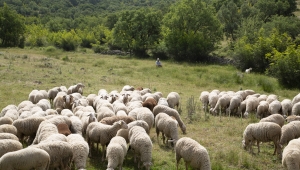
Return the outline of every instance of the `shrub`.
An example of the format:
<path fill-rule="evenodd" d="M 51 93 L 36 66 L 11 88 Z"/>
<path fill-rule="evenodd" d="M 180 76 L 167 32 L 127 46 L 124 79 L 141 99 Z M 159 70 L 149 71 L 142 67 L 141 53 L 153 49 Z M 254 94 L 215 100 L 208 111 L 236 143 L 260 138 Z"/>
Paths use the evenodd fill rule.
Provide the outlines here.
<path fill-rule="evenodd" d="M 57 49 L 53 46 L 49 46 L 45 48 L 46 52 L 53 52 Z"/>

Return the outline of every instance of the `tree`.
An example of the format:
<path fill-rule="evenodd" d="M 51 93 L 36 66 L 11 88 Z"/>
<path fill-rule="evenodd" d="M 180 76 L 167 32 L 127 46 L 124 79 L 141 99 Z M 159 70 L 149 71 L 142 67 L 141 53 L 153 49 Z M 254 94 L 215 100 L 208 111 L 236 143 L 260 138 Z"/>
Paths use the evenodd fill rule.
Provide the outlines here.
<path fill-rule="evenodd" d="M 182 0 L 178 1 L 170 7 L 170 11 L 164 16 L 163 21 L 163 31 L 164 39 L 168 52 L 175 60 L 180 61 L 188 61 L 192 62 L 197 61 L 203 61 L 207 55 L 215 49 L 216 45 L 222 37 L 222 30 L 221 25 L 219 21 L 216 17 L 215 11 L 213 7 L 204 3 L 202 0 Z"/>
<path fill-rule="evenodd" d="M 14 11 L 9 8 L 5 2 L 4 5 L 1 9 L 0 7 L 0 38 L 1 46 L 6 47 L 10 47 L 23 45 L 25 40 L 24 37 L 25 29 L 25 25 L 22 16 L 18 14 Z"/>

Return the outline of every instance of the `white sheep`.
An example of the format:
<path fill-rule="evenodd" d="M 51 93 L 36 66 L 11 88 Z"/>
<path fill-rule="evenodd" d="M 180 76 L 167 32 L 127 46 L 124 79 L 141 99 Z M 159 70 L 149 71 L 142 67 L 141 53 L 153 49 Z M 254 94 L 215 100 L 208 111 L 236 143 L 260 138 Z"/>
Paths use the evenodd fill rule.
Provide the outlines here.
<path fill-rule="evenodd" d="M 264 94 L 260 95 L 258 98 L 259 102 L 264 101 L 266 101 L 268 96 Z"/>
<path fill-rule="evenodd" d="M 300 116 L 292 115 L 291 115 L 286 118 L 286 122 L 289 123 L 293 121 L 300 121 Z"/>
<path fill-rule="evenodd" d="M 50 100 L 45 99 L 41 99 L 36 105 L 42 108 L 43 111 L 46 111 L 47 109 L 51 109 L 51 105 L 49 101 Z"/>
<path fill-rule="evenodd" d="M 292 100 L 292 105 L 296 104 L 296 103 L 300 102 L 300 93 L 295 96 L 294 97 Z"/>
<path fill-rule="evenodd" d="M 295 139 L 300 137 L 300 121 L 293 121 L 289 123 L 284 125 L 283 127 L 282 125 L 281 132 L 282 130 L 281 134 L 280 143 L 281 145 L 285 145 L 285 144 L 289 143 L 290 140 Z"/>
<path fill-rule="evenodd" d="M 78 92 L 79 93 L 82 95 L 83 93 L 83 88 L 85 87 L 82 83 L 78 83 L 78 84 L 70 86 L 68 89 L 67 94 L 70 94 Z"/>
<path fill-rule="evenodd" d="M 252 68 L 251 67 L 247 69 L 246 68 L 245 73 L 249 74 L 251 72 Z"/>
<path fill-rule="evenodd" d="M 39 143 L 42 143 L 56 141 L 60 141 L 67 142 L 67 137 L 63 134 L 57 133 L 59 134 L 52 134 L 49 136 L 44 140 Z"/>
<path fill-rule="evenodd" d="M 32 102 L 33 104 L 37 104 L 41 99 L 48 99 L 48 93 L 44 90 L 32 90 L 29 95 L 28 100 Z"/>
<path fill-rule="evenodd" d="M 230 117 L 231 113 L 237 113 L 238 111 L 238 109 L 240 105 L 243 100 L 241 95 L 234 95 L 230 100 L 230 102 L 228 108 L 226 110 L 226 115 L 227 113 Z"/>
<path fill-rule="evenodd" d="M 282 155 L 282 165 L 289 170 L 295 170 L 300 169 L 300 138 L 296 139 L 294 139 L 289 142 L 288 144 L 284 149 Z"/>
<path fill-rule="evenodd" d="M 86 131 L 89 124 L 93 122 L 96 122 L 97 120 L 94 113 L 92 112 L 86 112 L 85 116 L 81 117 L 82 125 L 82 135 L 84 136 L 86 135 Z"/>
<path fill-rule="evenodd" d="M 57 126 L 52 123 L 51 123 L 47 121 L 44 121 L 41 123 L 40 124 L 35 137 L 32 143 L 33 144 L 37 144 L 44 140 L 46 140 L 46 138 L 53 134 L 58 134 L 58 131 Z"/>
<path fill-rule="evenodd" d="M 143 120 L 148 123 L 149 128 L 149 132 L 150 130 L 150 128 L 153 127 L 154 123 L 154 116 L 152 112 L 149 108 L 143 107 L 141 108 L 137 108 L 128 113 L 128 116 L 130 116 L 134 118 L 136 120 Z"/>
<path fill-rule="evenodd" d="M 44 170 L 49 169 L 50 162 L 50 158 L 49 154 L 45 151 L 41 149 L 37 148 L 28 147 L 20 150 L 8 153 L 4 155 L 0 158 L 0 169 L 6 170 L 23 169 L 31 169 Z"/>
<path fill-rule="evenodd" d="M 144 128 L 147 134 L 149 134 L 150 133 L 149 128 L 150 130 L 148 123 L 143 120 L 136 120 L 134 121 L 129 123 L 128 125 L 128 129 L 130 129 L 135 126 L 139 126 Z"/>
<path fill-rule="evenodd" d="M 61 110 L 66 109 L 70 109 L 71 111 L 74 100 L 74 97 L 71 95 L 62 95 L 58 94 L 55 98 L 53 102 L 54 107 L 60 115 Z"/>
<path fill-rule="evenodd" d="M 269 114 L 272 114 L 281 113 L 281 102 L 277 100 L 272 101 L 269 105 L 269 109 L 268 110 Z"/>
<path fill-rule="evenodd" d="M 69 117 L 74 116 L 73 112 L 71 110 L 67 109 L 63 109 L 61 112 L 61 115 Z"/>
<path fill-rule="evenodd" d="M 209 95 L 209 92 L 207 91 L 202 91 L 200 95 L 199 99 L 202 103 L 202 108 L 205 109 L 203 110 L 207 112 L 208 111 L 209 97 L 208 99 Z"/>
<path fill-rule="evenodd" d="M 18 107 L 15 105 L 12 104 L 8 105 L 1 110 L 0 117 L 3 117 L 6 113 L 7 111 L 11 109 L 16 110 L 18 110 Z M 30 102 L 29 100 L 28 102 Z"/>
<path fill-rule="evenodd" d="M 13 120 L 17 120 L 19 116 L 19 114 L 17 110 L 13 109 L 8 109 L 10 110 L 7 110 L 4 116 L 5 117 L 9 117 Z"/>
<path fill-rule="evenodd" d="M 269 94 L 266 100 L 269 104 L 274 101 L 277 100 L 278 100 L 278 99 L 277 95 L 274 94 L 270 94 L 270 96 Z"/>
<path fill-rule="evenodd" d="M 134 89 L 134 87 L 129 85 L 125 85 L 124 87 L 123 85 L 122 91 L 133 91 Z"/>
<path fill-rule="evenodd" d="M 106 145 L 108 144 L 112 137 L 114 137 L 119 129 L 126 129 L 128 128 L 126 123 L 122 120 L 116 122 L 112 125 L 108 125 L 97 122 L 93 122 L 88 125 L 86 132 L 86 140 L 88 143 L 90 147 L 89 155 L 90 157 L 92 156 L 91 149 L 91 145 L 94 141 L 95 142 L 97 143 L 97 151 L 98 149 L 98 144 L 99 142 L 101 144 L 102 148 L 102 161 L 104 160 L 105 146 Z"/>
<path fill-rule="evenodd" d="M 47 109 L 45 112 L 46 115 L 58 115 L 58 112 L 56 110 L 52 109 Z"/>
<path fill-rule="evenodd" d="M 170 92 L 167 96 L 167 101 L 169 105 L 169 107 L 174 108 L 175 108 L 175 105 L 177 109 L 178 109 L 180 102 L 180 97 L 178 93 L 176 92 Z"/>
<path fill-rule="evenodd" d="M 275 148 L 273 155 L 276 153 L 280 155 L 281 153 L 281 147 L 279 143 L 281 138 L 281 128 L 278 124 L 271 122 L 261 122 L 257 123 L 252 123 L 247 126 L 244 131 L 243 136 L 243 142 L 242 140 L 243 147 L 246 151 L 249 147 L 251 153 L 253 154 L 252 146 L 256 140 L 258 148 L 258 153 L 260 152 L 260 148 L 259 143 L 262 142 L 268 142 L 273 141 Z"/>
<path fill-rule="evenodd" d="M 142 105 L 142 101 L 136 100 L 138 101 L 131 101 L 126 104 L 127 109 L 127 113 L 131 112 L 133 109 L 144 107 Z"/>
<path fill-rule="evenodd" d="M 258 106 L 257 107 L 256 115 L 258 119 L 261 119 L 268 116 L 269 114 L 268 110 L 269 108 L 269 103 L 266 101 L 260 101 Z"/>
<path fill-rule="evenodd" d="M 0 125 L 7 124 L 12 124 L 13 122 L 13 120 L 9 117 L 0 117 Z"/>
<path fill-rule="evenodd" d="M 123 110 L 118 110 L 120 111 L 116 112 L 116 116 L 128 116 L 126 112 Z"/>
<path fill-rule="evenodd" d="M 291 115 L 300 115 L 300 102 L 299 102 L 297 103 L 296 103 L 292 106 L 292 110 Z"/>
<path fill-rule="evenodd" d="M 159 133 L 162 132 L 163 143 L 165 144 L 165 138 L 167 138 L 168 141 L 168 143 L 171 143 L 175 145 L 178 140 L 179 139 L 177 125 L 178 127 L 178 122 L 169 116 L 168 114 L 162 112 L 158 114 L 157 114 L 155 118 L 155 125 L 156 129 L 157 139 L 159 142 L 158 137 L 159 139 Z M 172 139 L 170 140 L 168 140 L 168 139 Z"/>
<path fill-rule="evenodd" d="M 9 152 L 17 151 L 18 150 L 23 149 L 23 148 L 22 144 L 18 141 L 13 139 L 1 139 L 0 142 L 0 157 L 1 157 L 5 154 Z"/>
<path fill-rule="evenodd" d="M 278 114 L 274 114 L 267 116 L 269 117 L 266 117 L 260 120 L 259 122 L 272 122 L 277 124 L 281 127 L 284 125 L 285 121 L 284 117 L 280 114 L 276 113 Z"/>
<path fill-rule="evenodd" d="M 12 139 L 18 141 L 19 141 L 19 139 L 16 135 L 9 133 L 0 133 L 0 140 L 3 139 Z"/>
<path fill-rule="evenodd" d="M 80 134 L 71 134 L 67 136 L 67 140 L 70 145 L 71 145 L 73 153 L 73 161 L 77 169 L 81 170 L 86 169 L 86 164 L 88 156 L 89 151 L 89 147 L 88 144 Z"/>
<path fill-rule="evenodd" d="M 123 162 L 125 157 L 127 153 L 127 144 L 124 138 L 119 136 L 114 136 L 110 141 L 110 142 L 107 147 L 106 158 L 108 162 L 107 167 L 107 169 L 114 169 L 118 167 L 120 168 L 118 169 L 122 169 Z"/>
<path fill-rule="evenodd" d="M 92 106 L 93 106 L 94 98 L 98 95 L 94 94 L 90 94 L 85 98 L 89 101 L 89 105 Z"/>
<path fill-rule="evenodd" d="M 133 150 L 134 152 L 134 161 L 136 164 L 136 158 L 139 157 L 138 160 L 138 168 L 140 168 L 140 163 L 148 170 L 150 169 L 150 166 L 152 166 L 152 161 L 151 163 L 152 157 L 152 149 L 153 145 L 151 140 L 149 136 L 143 128 L 139 126 L 134 126 L 129 130 L 129 134 L 130 146 Z"/>
<path fill-rule="evenodd" d="M 108 107 L 104 106 L 102 107 L 100 107 L 97 112 L 97 120 L 99 121 L 106 117 L 110 117 L 115 116 L 115 112 Z"/>
<path fill-rule="evenodd" d="M 82 119 L 80 119 L 76 116 L 71 116 L 70 118 L 71 122 L 70 131 L 75 134 L 79 134 L 82 135 L 83 124 L 81 120 Z"/>
<path fill-rule="evenodd" d="M 158 100 L 157 106 L 158 105 L 164 105 L 169 107 L 168 103 L 166 98 L 162 97 Z"/>
<path fill-rule="evenodd" d="M 211 166 L 210 159 L 207 149 L 201 145 L 196 141 L 188 137 L 181 137 L 177 142 L 175 146 L 176 164 L 176 166 L 177 170 L 178 170 L 179 161 L 183 158 L 185 163 L 186 168 L 186 170 L 189 163 L 192 168 L 203 170 L 211 170 Z"/>
<path fill-rule="evenodd" d="M 285 99 L 281 101 L 281 106 L 282 106 L 281 108 L 283 116 L 287 117 L 287 116 L 291 115 L 292 108 L 293 104 L 292 106 L 292 101 L 289 99 Z"/>
<path fill-rule="evenodd" d="M 214 108 L 219 98 L 218 93 L 214 92 L 210 92 L 209 95 L 209 104 L 210 108 Z"/>
<path fill-rule="evenodd" d="M 255 112 L 259 103 L 258 99 L 255 97 L 250 97 L 246 99 L 246 109 L 244 115 L 246 117 L 248 117 L 248 114 L 252 112 Z"/>
<path fill-rule="evenodd" d="M 0 133 L 9 133 L 13 134 L 17 136 L 17 128 L 15 126 L 7 124 L 2 124 L 4 125 L 0 125 Z"/>
<path fill-rule="evenodd" d="M 61 89 L 60 87 L 54 87 L 48 90 L 48 98 L 51 104 L 52 103 L 53 103 L 54 98 L 55 98 L 59 91 L 60 93 Z"/>
<path fill-rule="evenodd" d="M 228 107 L 230 103 L 231 97 L 227 94 L 225 94 L 220 97 L 219 98 L 214 108 L 211 108 L 210 111 L 212 113 L 215 115 L 219 113 L 219 112 L 221 108 L 221 112 L 224 113 Z"/>

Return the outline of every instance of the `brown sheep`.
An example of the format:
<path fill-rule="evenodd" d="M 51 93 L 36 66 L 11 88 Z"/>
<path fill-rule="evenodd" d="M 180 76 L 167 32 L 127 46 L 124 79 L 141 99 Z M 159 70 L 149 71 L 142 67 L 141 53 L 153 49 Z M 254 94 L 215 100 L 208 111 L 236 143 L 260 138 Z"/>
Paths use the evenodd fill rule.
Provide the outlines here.
<path fill-rule="evenodd" d="M 64 135 L 67 136 L 71 134 L 71 132 L 68 125 L 65 123 L 59 123 L 61 124 L 57 124 L 57 128 L 59 133 Z"/>
<path fill-rule="evenodd" d="M 152 97 L 148 97 L 142 104 L 143 107 L 147 107 L 148 108 L 153 112 L 153 108 L 157 105 L 157 101 L 153 98 Z"/>
<path fill-rule="evenodd" d="M 135 121 L 135 119 L 133 117 L 129 116 L 115 116 L 111 117 L 107 117 L 103 118 L 100 122 L 101 123 L 109 125 L 113 125 L 113 123 L 119 121 L 119 120 L 123 120 L 126 124 L 128 124 L 133 121 Z"/>

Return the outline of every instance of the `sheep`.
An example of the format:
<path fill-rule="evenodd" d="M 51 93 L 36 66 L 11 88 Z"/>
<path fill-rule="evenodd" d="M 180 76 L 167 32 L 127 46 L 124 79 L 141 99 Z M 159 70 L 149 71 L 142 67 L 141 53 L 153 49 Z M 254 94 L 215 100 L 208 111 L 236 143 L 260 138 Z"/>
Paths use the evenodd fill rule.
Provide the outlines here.
<path fill-rule="evenodd" d="M 75 134 L 79 134 L 82 135 L 83 124 L 81 120 L 76 116 L 71 116 L 70 118 L 71 122 L 70 131 Z"/>
<path fill-rule="evenodd" d="M 109 125 L 112 125 L 114 122 L 118 122 L 116 121 L 122 120 L 127 124 L 136 120 L 132 117 L 130 116 L 114 116 L 112 117 L 108 117 L 104 118 L 99 122 L 101 123 Z"/>
<path fill-rule="evenodd" d="M 0 133 L 10 133 L 16 135 L 17 135 L 17 128 L 15 126 L 7 124 L 2 124 L 4 125 L 0 125 Z"/>
<path fill-rule="evenodd" d="M 300 93 L 295 96 L 294 97 L 292 100 L 292 105 L 293 105 L 299 102 L 300 100 Z"/>
<path fill-rule="evenodd" d="M 247 118 L 249 113 L 254 112 L 255 112 L 255 109 L 256 111 L 258 105 L 259 105 L 258 99 L 255 97 L 251 97 L 247 99 L 246 100 L 246 109 L 244 113 L 244 117 L 245 117 Z"/>
<path fill-rule="evenodd" d="M 68 125 L 65 123 L 60 123 L 56 125 L 58 130 L 58 133 L 62 134 L 66 136 L 70 135 L 71 133 L 71 132 Z"/>
<path fill-rule="evenodd" d="M 9 117 L 0 117 L 0 125 L 7 124 L 12 124 L 13 123 L 13 119 L 12 119 Z"/>
<path fill-rule="evenodd" d="M 144 128 L 147 134 L 151 133 L 150 132 L 149 130 L 150 128 L 148 124 L 148 123 L 143 120 L 136 120 L 134 121 L 129 123 L 128 125 L 128 129 L 130 129 L 134 126 L 140 126 Z"/>
<path fill-rule="evenodd" d="M 98 95 L 94 94 L 90 94 L 85 98 L 90 102 L 88 102 L 90 106 L 93 106 L 94 98 Z"/>
<path fill-rule="evenodd" d="M 59 114 L 61 113 L 61 110 L 66 109 L 70 109 L 70 110 L 72 109 L 72 105 L 74 101 L 74 97 L 71 95 L 57 95 L 54 100 L 53 103 L 55 104 L 53 104 L 55 109 L 56 109 Z"/>
<path fill-rule="evenodd" d="M 244 89 L 245 95 L 244 101 L 247 96 L 255 94 L 255 91 L 250 89 L 246 89 L 245 91 Z"/>
<path fill-rule="evenodd" d="M 123 110 L 119 110 L 116 114 L 116 116 L 128 116 L 127 113 Z"/>
<path fill-rule="evenodd" d="M 17 120 L 19 116 L 19 114 L 17 110 L 13 109 L 8 109 L 10 110 L 7 110 L 4 116 L 4 117 L 8 117 L 12 119 L 13 120 Z"/>
<path fill-rule="evenodd" d="M 44 140 L 48 137 L 53 134 L 58 134 L 58 131 L 57 126 L 52 123 L 48 122 L 49 121 L 45 121 L 40 124 L 35 137 L 32 143 L 33 144 L 37 144 Z"/>
<path fill-rule="evenodd" d="M 60 169 L 64 169 L 68 168 L 69 169 L 73 156 L 72 146 L 67 142 L 59 141 L 50 141 L 48 142 L 42 142 L 37 145 L 31 145 L 30 148 L 32 147 L 42 149 L 46 151 L 49 154 L 50 158 L 50 162 L 49 169 L 59 168 Z"/>
<path fill-rule="evenodd" d="M 268 116 L 269 114 L 268 110 L 269 108 L 269 103 L 266 101 L 260 101 L 258 107 L 257 105 L 256 117 L 259 119 L 261 119 Z"/>
<path fill-rule="evenodd" d="M 221 109 L 221 112 L 227 111 L 226 110 L 230 103 L 231 97 L 227 94 L 222 95 L 224 96 L 219 97 L 219 98 L 214 108 L 211 108 L 210 111 L 212 113 L 215 115 L 219 112 L 219 109 Z"/>
<path fill-rule="evenodd" d="M 269 109 L 268 110 L 269 114 L 273 115 L 271 114 L 281 113 L 281 102 L 277 100 L 272 101 L 269 105 Z"/>
<path fill-rule="evenodd" d="M 86 164 L 88 156 L 89 151 L 89 147 L 88 144 L 80 134 L 71 134 L 67 136 L 67 140 L 70 145 L 71 145 L 73 153 L 73 161 L 77 169 L 81 170 L 86 169 Z"/>
<path fill-rule="evenodd" d="M 102 161 L 104 160 L 105 146 L 106 145 L 108 144 L 112 137 L 114 137 L 119 129 L 126 129 L 128 128 L 126 123 L 122 120 L 119 120 L 112 125 L 108 125 L 97 122 L 93 122 L 88 125 L 86 133 L 86 140 L 88 143 L 90 147 L 89 156 L 91 157 L 92 155 L 91 150 L 91 146 L 92 142 L 96 142 L 98 147 L 98 143 L 100 143 L 102 146 Z"/>
<path fill-rule="evenodd" d="M 0 140 L 5 139 L 12 139 L 18 141 L 19 141 L 19 139 L 16 135 L 9 133 L 0 133 Z"/>
<path fill-rule="evenodd" d="M 5 154 L 0 159 L 0 169 L 6 170 L 23 169 L 38 169 L 42 170 L 49 169 L 50 159 L 50 158 L 49 154 L 45 151 L 41 149 L 28 147 L 28 148 L 23 149 Z"/>
<path fill-rule="evenodd" d="M 210 158 L 208 153 L 207 149 L 200 144 L 196 141 L 188 137 L 181 137 L 177 142 L 175 146 L 176 164 L 176 169 L 178 170 L 179 161 L 183 158 L 185 162 L 186 170 L 188 169 L 188 165 L 189 163 L 192 168 L 203 170 L 210 170 L 211 168 Z"/>
<path fill-rule="evenodd" d="M 67 94 L 71 94 L 77 92 L 81 94 L 82 96 L 83 92 L 83 88 L 85 87 L 82 83 L 78 83 L 78 84 L 70 86 L 68 89 Z"/>
<path fill-rule="evenodd" d="M 23 141 L 24 136 L 29 136 L 30 140 L 31 139 L 28 144 L 30 145 L 35 136 L 40 124 L 47 119 L 43 118 L 44 117 L 33 117 L 31 118 L 19 119 L 13 122 L 13 126 L 15 126 L 17 130 L 17 136 L 21 142 L 22 141 Z"/>
<path fill-rule="evenodd" d="M 106 100 L 108 98 L 108 94 L 107 90 L 103 89 L 100 89 L 98 92 L 98 96 L 101 98 Z"/>
<path fill-rule="evenodd" d="M 153 99 L 155 98 L 149 97 L 142 103 L 143 108 L 144 107 L 145 107 L 149 108 L 152 112 L 153 110 L 153 109 L 157 104 L 157 100 Z"/>
<path fill-rule="evenodd" d="M 209 97 L 208 99 L 209 95 L 209 92 L 207 91 L 202 91 L 199 98 L 200 102 L 202 102 L 202 107 L 206 113 L 207 110 L 208 112 Z"/>
<path fill-rule="evenodd" d="M 180 102 L 179 104 L 180 100 L 180 97 L 178 93 L 176 92 L 170 92 L 167 96 L 167 101 L 169 105 L 169 107 L 174 108 L 176 105 L 177 109 L 178 109 Z"/>
<path fill-rule="evenodd" d="M 55 87 L 53 88 L 48 90 L 48 98 L 51 104 L 52 103 L 53 103 L 54 98 L 57 96 L 58 92 L 62 91 L 60 87 Z"/>
<path fill-rule="evenodd" d="M 242 115 L 246 110 L 246 106 L 247 100 L 243 100 L 238 108 L 238 110 L 237 115 L 241 115 L 241 117 L 244 115 Z"/>
<path fill-rule="evenodd" d="M 52 134 L 49 136 L 44 140 L 39 143 L 42 143 L 54 141 L 60 141 L 67 142 L 67 137 L 64 135 L 59 133 L 57 134 Z"/>
<path fill-rule="evenodd" d="M 133 109 L 144 107 L 142 105 L 142 101 L 131 101 L 126 104 L 127 109 L 127 113 L 131 112 Z"/>
<path fill-rule="evenodd" d="M 264 94 L 262 96 L 261 94 L 258 98 L 259 102 L 264 101 L 266 101 L 268 96 Z"/>
<path fill-rule="evenodd" d="M 137 108 L 128 113 L 128 116 L 130 116 L 137 120 L 145 120 L 143 121 L 147 122 L 147 123 L 149 127 L 149 131 L 150 129 L 154 124 L 154 116 L 151 110 L 145 107 L 141 107 L 143 108 Z"/>
<path fill-rule="evenodd" d="M 22 144 L 18 141 L 13 139 L 1 139 L 0 142 L 0 158 L 4 155 L 9 152 L 11 152 L 23 149 L 23 148 Z"/>
<path fill-rule="evenodd" d="M 282 165 L 289 170 L 295 170 L 300 169 L 300 139 L 298 138 L 299 139 L 294 139 L 289 142 L 288 144 L 284 149 L 282 155 Z"/>
<path fill-rule="evenodd" d="M 300 116 L 292 115 L 291 115 L 286 118 L 286 122 L 289 123 L 293 121 L 300 121 Z"/>
<path fill-rule="evenodd" d="M 272 122 L 277 124 L 281 127 L 284 125 L 285 121 L 284 117 L 280 114 L 273 114 L 260 120 L 259 122 Z"/>
<path fill-rule="evenodd" d="M 292 106 L 292 110 L 291 115 L 300 115 L 300 102 L 299 102 L 297 103 L 296 103 Z"/>
<path fill-rule="evenodd" d="M 219 97 L 217 93 L 215 92 L 210 92 L 209 95 L 209 104 L 210 108 L 214 108 L 217 102 Z"/>
<path fill-rule="evenodd" d="M 36 105 L 42 108 L 43 111 L 46 111 L 47 109 L 51 109 L 51 105 L 49 101 L 50 100 L 45 99 L 41 99 Z"/>
<path fill-rule="evenodd" d="M 97 120 L 94 113 L 90 112 L 87 112 L 87 115 L 81 118 L 82 124 L 82 135 L 84 136 L 86 135 L 86 131 L 89 124 L 93 122 L 96 122 Z"/>
<path fill-rule="evenodd" d="M 69 117 L 74 116 L 73 112 L 71 110 L 67 109 L 63 109 L 61 112 L 61 115 Z"/>
<path fill-rule="evenodd" d="M 143 128 L 139 126 L 134 126 L 129 130 L 129 134 L 130 146 L 134 152 L 134 161 L 136 164 L 136 157 L 139 157 L 138 162 L 138 168 L 140 168 L 140 162 L 148 170 L 149 170 L 152 165 L 151 158 L 152 160 L 152 149 L 153 145 L 151 140 L 149 136 Z"/>
<path fill-rule="evenodd" d="M 127 153 L 127 144 L 124 138 L 119 136 L 114 136 L 116 137 L 113 137 L 107 147 L 106 158 L 108 160 L 107 169 L 114 169 L 118 167 L 120 168 L 118 169 L 122 169 L 123 162 L 125 157 Z"/>
<path fill-rule="evenodd" d="M 267 97 L 266 101 L 270 104 L 272 102 L 276 100 L 278 100 L 278 99 L 277 95 L 273 94 L 271 94 Z"/>
<path fill-rule="evenodd" d="M 249 74 L 251 72 L 252 68 L 251 67 L 247 69 L 246 68 L 245 73 Z"/>
<path fill-rule="evenodd" d="M 46 115 L 58 115 L 58 112 L 56 110 L 52 109 L 47 109 L 45 112 Z"/>
<path fill-rule="evenodd" d="M 177 121 L 170 117 L 168 114 L 162 112 L 158 114 L 157 114 L 155 118 L 155 123 L 157 138 L 158 142 L 159 133 L 162 132 L 163 143 L 165 144 L 165 137 L 166 137 L 172 140 L 169 140 L 168 143 L 172 143 L 175 145 L 179 138 L 178 135 L 177 125 L 178 125 Z"/>
<path fill-rule="evenodd" d="M 281 101 L 282 110 L 281 108 L 283 116 L 286 117 L 290 115 L 291 115 L 292 108 L 293 104 L 292 106 L 292 101 L 289 99 L 285 99 Z"/>
<path fill-rule="evenodd" d="M 181 118 L 180 117 L 179 112 L 178 114 L 177 110 L 173 109 L 163 105 L 158 105 L 154 107 L 153 112 L 154 116 L 155 116 L 159 113 L 163 112 L 169 115 L 169 116 L 173 116 L 177 121 L 179 126 L 181 129 L 184 135 L 186 132 L 186 127 Z"/>
<path fill-rule="evenodd" d="M 102 107 L 100 107 L 97 112 L 97 120 L 100 121 L 104 118 L 108 117 L 112 117 L 115 116 L 115 112 L 108 107 L 104 106 Z"/>
<path fill-rule="evenodd" d="M 48 93 L 44 90 L 32 90 L 29 95 L 28 100 L 32 102 L 33 104 L 37 104 L 41 99 L 48 99 Z"/>
<path fill-rule="evenodd" d="M 257 123 L 252 123 L 247 126 L 244 131 L 243 136 L 243 142 L 242 140 L 243 147 L 246 151 L 249 147 L 250 149 L 250 153 L 254 154 L 253 153 L 252 146 L 256 140 L 258 148 L 258 153 L 260 152 L 260 148 L 259 143 L 262 142 L 266 142 L 273 141 L 275 148 L 273 155 L 276 153 L 280 155 L 281 153 L 281 147 L 279 143 L 281 138 L 281 128 L 278 124 L 271 122 L 261 122 Z"/>
<path fill-rule="evenodd" d="M 6 113 L 7 111 L 13 109 L 14 110 L 18 110 L 18 107 L 16 105 L 10 104 L 12 105 L 8 105 L 2 109 L 0 113 L 0 117 L 3 117 Z M 28 102 L 30 102 L 29 100 Z"/>
<path fill-rule="evenodd" d="M 237 113 L 238 111 L 238 109 L 240 105 L 243 100 L 241 95 L 237 95 L 233 96 L 230 100 L 230 102 L 228 108 L 226 110 L 226 115 L 227 113 L 230 117 L 231 113 Z"/>
<path fill-rule="evenodd" d="M 281 145 L 285 145 L 285 144 L 289 143 L 290 140 L 295 139 L 300 137 L 300 121 L 293 121 L 289 123 L 283 126 L 282 125 L 281 131 L 282 131 L 281 135 L 280 142 Z"/>
<path fill-rule="evenodd" d="M 157 104 L 158 105 L 164 105 L 169 107 L 168 103 L 166 98 L 161 97 L 158 101 Z"/>
<path fill-rule="evenodd" d="M 76 107 L 81 106 L 91 106 L 89 104 L 89 100 L 86 98 L 81 98 L 79 99 L 75 99 L 72 106 L 72 110 L 74 110 Z M 74 93 L 72 95 L 74 98 Z"/>
<path fill-rule="evenodd" d="M 122 91 L 133 91 L 134 89 L 134 87 L 129 85 L 125 85 L 124 87 L 123 85 Z"/>

